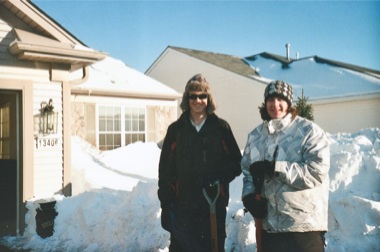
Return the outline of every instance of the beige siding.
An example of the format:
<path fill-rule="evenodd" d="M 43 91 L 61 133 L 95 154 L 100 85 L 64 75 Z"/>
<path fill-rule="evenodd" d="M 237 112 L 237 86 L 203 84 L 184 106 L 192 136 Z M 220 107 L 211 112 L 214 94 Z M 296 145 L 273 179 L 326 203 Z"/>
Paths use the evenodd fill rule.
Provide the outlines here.
<path fill-rule="evenodd" d="M 168 49 L 161 59 L 159 63 L 154 66 L 147 74 L 149 76 L 171 87 L 182 94 L 188 80 L 194 75 L 198 73 L 202 73 L 210 83 L 211 89 L 214 97 L 217 103 L 218 108 L 216 114 L 227 121 L 230 125 L 240 148 L 243 149 L 246 142 L 248 133 L 261 122 L 258 108 L 263 101 L 263 95 L 266 84 L 261 83 L 205 62 L 191 57 L 174 50 Z M 178 116 L 182 112 L 178 109 Z"/>
<path fill-rule="evenodd" d="M 368 99 L 340 102 L 321 104 L 313 104 L 314 112 L 314 121 L 329 133 L 334 134 L 340 132 L 347 132 L 352 133 L 365 128 L 374 127 L 380 128 L 380 98 L 368 98 Z"/>
<path fill-rule="evenodd" d="M 8 51 L 8 47 L 11 42 L 15 39 L 14 35 L 11 33 L 12 27 L 11 27 L 1 19 L 0 20 L 0 62 L 7 62 L 8 64 L 12 61 L 15 61 L 14 57 L 9 54 Z"/>

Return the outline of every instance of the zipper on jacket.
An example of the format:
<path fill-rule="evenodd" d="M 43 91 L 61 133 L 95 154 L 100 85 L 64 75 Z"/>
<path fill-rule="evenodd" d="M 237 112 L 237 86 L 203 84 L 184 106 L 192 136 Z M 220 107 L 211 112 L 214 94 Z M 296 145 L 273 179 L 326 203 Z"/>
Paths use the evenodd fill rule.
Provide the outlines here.
<path fill-rule="evenodd" d="M 205 163 L 207 159 L 206 155 L 207 145 L 207 138 L 203 138 L 203 160 Z"/>

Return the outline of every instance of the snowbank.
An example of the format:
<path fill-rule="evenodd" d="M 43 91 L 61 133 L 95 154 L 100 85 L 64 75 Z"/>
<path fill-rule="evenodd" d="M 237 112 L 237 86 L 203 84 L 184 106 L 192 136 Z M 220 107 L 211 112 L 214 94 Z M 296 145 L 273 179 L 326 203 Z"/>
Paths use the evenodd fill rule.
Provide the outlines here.
<path fill-rule="evenodd" d="M 99 153 L 87 143 L 77 138 L 73 138 L 72 152 L 73 158 L 73 178 L 74 196 L 66 198 L 58 195 L 51 199 L 33 199 L 27 203 L 28 212 L 26 216 L 27 229 L 22 237 L 7 237 L 2 242 L 14 248 L 29 249 L 33 251 L 84 251 L 88 252 L 103 251 L 168 251 L 169 235 L 160 225 L 160 209 L 157 197 L 157 171 L 160 151 L 155 143 L 137 143 L 111 151 Z M 380 242 L 380 129 L 365 129 L 353 134 L 338 134 L 329 136 L 331 147 L 330 190 L 329 211 L 329 231 L 326 236 L 328 245 L 326 251 L 378 251 Z M 252 217 L 244 213 L 240 197 L 242 185 L 242 176 L 231 182 L 231 200 L 228 209 L 226 251 L 254 251 L 256 247 L 255 240 L 255 229 Z M 43 239 L 36 234 L 35 213 L 38 202 L 56 200 L 56 210 L 59 214 L 55 219 L 55 231 L 53 236 Z"/>

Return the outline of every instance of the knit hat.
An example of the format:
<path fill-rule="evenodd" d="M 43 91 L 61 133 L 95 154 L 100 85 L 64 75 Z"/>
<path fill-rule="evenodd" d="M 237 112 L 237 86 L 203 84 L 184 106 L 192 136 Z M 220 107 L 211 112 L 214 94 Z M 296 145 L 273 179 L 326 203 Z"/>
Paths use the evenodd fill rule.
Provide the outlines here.
<path fill-rule="evenodd" d="M 293 97 L 293 93 L 292 86 L 283 81 L 279 80 L 277 80 L 268 84 L 266 88 L 264 93 L 264 97 L 265 103 L 266 103 L 268 99 L 274 96 L 278 96 L 285 100 L 288 104 L 290 108 L 292 105 Z"/>

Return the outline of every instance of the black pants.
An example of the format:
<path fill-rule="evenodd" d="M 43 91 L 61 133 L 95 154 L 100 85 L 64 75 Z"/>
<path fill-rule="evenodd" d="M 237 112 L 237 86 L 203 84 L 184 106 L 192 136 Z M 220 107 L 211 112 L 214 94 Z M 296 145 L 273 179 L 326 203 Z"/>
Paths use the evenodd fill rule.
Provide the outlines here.
<path fill-rule="evenodd" d="M 285 251 L 296 252 L 323 252 L 324 250 L 325 241 L 324 236 L 325 232 L 321 232 L 317 231 L 313 232 L 298 232 L 276 233 L 268 233 L 263 230 L 262 233 L 262 246 L 263 252 L 281 252 Z"/>
<path fill-rule="evenodd" d="M 200 246 L 194 247 L 195 244 L 191 244 L 185 248 L 182 247 L 173 235 L 171 235 L 170 240 L 169 252 L 184 252 L 188 251 L 195 252 L 210 252 L 211 250 L 211 246 Z M 225 236 L 219 236 L 218 234 L 218 252 L 223 252 L 225 251 L 224 247 L 225 243 Z"/>
<path fill-rule="evenodd" d="M 201 206 L 192 204 L 192 205 L 183 207 L 181 204 L 177 209 L 176 208 L 173 226 L 171 234 L 169 250 L 171 252 L 211 252 L 210 211 L 208 205 Z M 225 226 L 226 212 L 226 207 L 220 207 L 216 209 L 217 215 L 217 228 L 218 250 L 220 252 L 224 252 L 224 248 L 226 236 Z"/>

